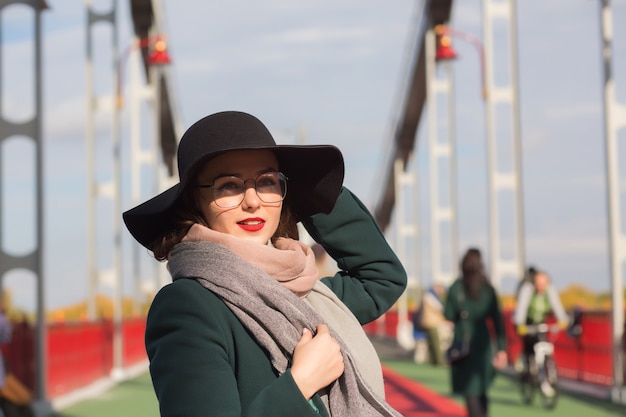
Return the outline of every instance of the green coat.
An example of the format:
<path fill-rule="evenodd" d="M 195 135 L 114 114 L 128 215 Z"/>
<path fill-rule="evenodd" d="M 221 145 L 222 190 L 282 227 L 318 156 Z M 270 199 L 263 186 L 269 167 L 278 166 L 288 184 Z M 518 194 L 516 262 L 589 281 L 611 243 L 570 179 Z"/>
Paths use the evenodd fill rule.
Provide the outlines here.
<path fill-rule="evenodd" d="M 154 300 L 148 316 L 145 340 L 150 363 L 150 370 L 162 417 L 220 417 L 227 416 L 270 417 L 329 416 L 318 396 L 312 398 L 320 413 L 315 411 L 298 389 L 289 371 L 279 376 L 273 368 L 266 354 L 220 298 L 193 279 L 180 279 L 160 289 Z M 370 214 L 357 198 L 344 188 L 333 210 L 329 215 L 319 214 L 302 222 L 313 238 L 320 243 L 337 262 L 340 271 L 333 277 L 322 279 L 344 302 L 362 324 L 368 323 L 386 312 L 404 291 L 406 284 L 406 273 Z"/>
<path fill-rule="evenodd" d="M 495 375 L 495 369 L 492 362 L 494 355 L 490 335 L 487 324 L 488 319 L 492 320 L 496 338 L 497 350 L 505 350 L 505 335 L 502 315 L 495 289 L 490 285 L 486 285 L 481 288 L 478 300 L 475 300 L 463 293 L 464 296 L 459 296 L 463 288 L 461 279 L 457 279 L 449 288 L 444 311 L 446 319 L 454 322 L 454 341 L 460 341 L 463 336 L 464 327 L 460 319 L 460 311 L 465 310 L 469 313 L 465 324 L 471 336 L 470 351 L 470 356 L 464 360 L 451 366 L 451 380 L 453 393 L 469 396 L 479 395 L 486 393 Z"/>

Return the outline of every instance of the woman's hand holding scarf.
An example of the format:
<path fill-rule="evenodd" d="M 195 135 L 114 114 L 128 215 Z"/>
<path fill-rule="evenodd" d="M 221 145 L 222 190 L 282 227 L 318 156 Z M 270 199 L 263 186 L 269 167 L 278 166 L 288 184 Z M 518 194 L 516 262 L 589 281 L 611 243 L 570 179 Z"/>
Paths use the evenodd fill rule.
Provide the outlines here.
<path fill-rule="evenodd" d="M 331 336 L 328 326 L 324 324 L 319 324 L 316 328 L 316 333 L 314 336 L 309 329 L 305 328 L 302 337 L 295 348 L 293 358 L 293 364 L 291 367 L 291 374 L 298 387 L 305 397 L 309 399 L 319 391 L 329 385 L 341 376 L 344 371 L 344 363 L 340 345 L 337 340 Z"/>

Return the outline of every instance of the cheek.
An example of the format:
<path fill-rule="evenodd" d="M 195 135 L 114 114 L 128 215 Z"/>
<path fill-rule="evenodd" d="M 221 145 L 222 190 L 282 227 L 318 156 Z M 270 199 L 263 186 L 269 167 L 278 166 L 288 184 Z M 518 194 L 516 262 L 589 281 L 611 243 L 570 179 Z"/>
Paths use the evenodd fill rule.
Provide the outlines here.
<path fill-rule="evenodd" d="M 202 214 L 205 221 L 209 228 L 216 230 L 216 227 L 219 222 L 219 213 L 215 210 L 213 206 L 209 204 L 202 205 Z"/>
<path fill-rule="evenodd" d="M 282 217 L 281 218 L 282 208 L 282 204 L 281 206 L 273 209 L 271 214 L 272 224 L 272 234 L 274 234 L 277 230 L 281 221 Z"/>

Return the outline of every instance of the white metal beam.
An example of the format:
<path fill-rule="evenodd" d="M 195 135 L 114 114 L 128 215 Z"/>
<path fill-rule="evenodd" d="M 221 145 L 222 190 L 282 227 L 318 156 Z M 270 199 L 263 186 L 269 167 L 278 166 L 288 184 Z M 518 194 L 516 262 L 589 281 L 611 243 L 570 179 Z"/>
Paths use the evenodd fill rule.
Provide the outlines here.
<path fill-rule="evenodd" d="M 426 61 L 426 80 L 428 119 L 429 181 L 431 256 L 431 284 L 438 283 L 449 285 L 457 275 L 458 252 L 456 166 L 455 116 L 454 112 L 455 106 L 451 64 L 447 62 L 437 63 L 435 57 L 436 44 L 434 31 L 432 27 L 426 33 L 425 41 Z M 440 179 L 440 167 L 447 161 L 447 173 Z M 437 114 L 440 102 L 444 105 L 447 111 L 444 115 Z M 447 190 L 447 204 L 441 201 L 441 190 Z M 441 230 L 444 225 L 448 225 L 448 236 L 442 236 Z M 445 121 L 445 132 L 440 132 L 440 121 Z M 437 74 L 437 64 L 441 72 Z M 449 257 L 443 257 L 446 252 Z"/>
<path fill-rule="evenodd" d="M 622 226 L 621 188 L 619 152 L 619 132 L 626 128 L 626 106 L 617 102 L 615 92 L 615 82 L 613 78 L 612 60 L 613 48 L 613 33 L 612 26 L 613 18 L 609 0 L 602 0 L 600 11 L 602 38 L 603 82 L 606 166 L 610 258 L 611 290 L 612 298 L 612 332 L 613 384 L 612 397 L 615 402 L 626 403 L 626 389 L 624 385 L 624 357 L 622 343 L 624 336 L 625 319 L 624 314 L 624 267 L 626 260 L 626 239 Z"/>
<path fill-rule="evenodd" d="M 101 284 L 108 284 L 113 290 L 113 365 L 112 376 L 120 378 L 123 371 L 122 294 L 121 269 L 121 191 L 120 119 L 117 98 L 120 73 L 120 62 L 117 19 L 117 0 L 111 0 L 110 9 L 106 12 L 98 12 L 93 9 L 91 0 L 86 0 L 87 22 L 86 88 L 88 105 L 86 121 L 86 147 L 88 195 L 87 204 L 87 231 L 88 237 L 87 260 L 89 280 L 88 309 L 90 319 L 96 319 L 96 292 Z M 96 95 L 93 65 L 93 51 L 95 46 L 93 31 L 96 24 L 105 24 L 111 26 L 111 84 L 114 90 L 108 95 Z M 96 154 L 95 149 L 96 139 L 95 117 L 98 112 L 111 117 L 110 132 L 112 160 L 111 168 L 111 179 L 107 181 L 98 181 L 96 173 Z M 97 254 L 96 236 L 97 230 L 96 202 L 108 199 L 112 204 L 112 233 L 109 237 L 113 248 L 113 253 L 109 267 L 100 267 L 96 258 Z"/>
<path fill-rule="evenodd" d="M 518 83 L 516 5 L 514 0 L 483 0 L 485 78 L 486 100 L 486 121 L 488 162 L 489 236 L 489 247 L 490 275 L 494 286 L 499 289 L 504 278 L 519 280 L 525 270 L 525 253 L 524 222 L 522 192 L 522 154 L 520 132 Z M 496 56 L 494 42 L 495 37 L 494 28 L 497 20 L 503 20 L 508 30 L 506 56 Z M 512 211 L 514 220 L 513 235 L 508 242 L 504 237 L 500 222 L 504 210 Z M 499 145 L 512 150 L 512 157 L 507 168 L 502 168 L 498 155 Z M 504 109 L 508 112 L 511 122 L 510 126 L 502 126 L 496 116 L 496 108 Z M 508 77 L 503 83 L 495 85 L 495 67 L 496 63 Z M 512 195 L 512 207 L 500 203 L 498 197 L 504 195 Z M 504 253 L 504 245 L 508 246 L 507 257 Z M 509 139 L 508 147 L 504 142 Z"/>

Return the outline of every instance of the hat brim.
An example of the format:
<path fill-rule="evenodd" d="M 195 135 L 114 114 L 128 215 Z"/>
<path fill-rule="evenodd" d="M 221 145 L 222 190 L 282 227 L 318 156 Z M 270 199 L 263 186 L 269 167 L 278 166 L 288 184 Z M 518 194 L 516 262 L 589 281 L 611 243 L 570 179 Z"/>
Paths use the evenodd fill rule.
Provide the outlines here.
<path fill-rule="evenodd" d="M 265 149 L 273 151 L 278 158 L 280 169 L 288 178 L 288 192 L 297 221 L 310 216 L 319 213 L 330 213 L 341 191 L 344 177 L 344 163 L 342 155 L 337 147 L 330 145 L 275 145 L 277 146 L 249 149 Z M 172 210 L 184 187 L 179 183 L 141 204 L 123 213 L 123 220 L 131 234 L 139 243 L 148 248 L 156 241 L 161 238 L 174 226 Z M 244 150 L 247 148 L 240 148 L 236 150 Z"/>

